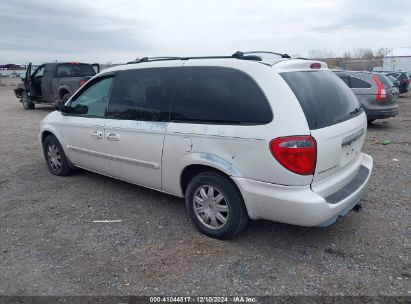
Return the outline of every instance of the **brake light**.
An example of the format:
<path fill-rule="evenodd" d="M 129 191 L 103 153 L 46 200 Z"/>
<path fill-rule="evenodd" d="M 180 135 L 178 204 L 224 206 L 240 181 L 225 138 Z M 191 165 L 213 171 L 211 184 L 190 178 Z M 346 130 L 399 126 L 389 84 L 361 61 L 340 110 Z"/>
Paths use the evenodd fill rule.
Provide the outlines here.
<path fill-rule="evenodd" d="M 80 80 L 79 84 L 81 88 L 87 81 L 88 80 Z"/>
<path fill-rule="evenodd" d="M 279 163 L 287 169 L 297 174 L 304 175 L 310 175 L 314 174 L 316 163 L 317 151 L 316 142 L 314 138 L 310 136 L 290 136 L 288 137 L 284 137 L 273 139 L 270 143 L 270 150 L 272 154 Z"/>
<path fill-rule="evenodd" d="M 404 84 L 406 84 L 410 83 L 410 80 L 405 78 L 402 80 Z"/>
<path fill-rule="evenodd" d="M 69 62 L 69 64 L 75 64 L 76 65 L 81 63 L 79 62 Z"/>
<path fill-rule="evenodd" d="M 319 63 L 312 63 L 310 66 L 311 69 L 320 69 L 321 68 L 321 64 Z"/>
<path fill-rule="evenodd" d="M 377 86 L 378 91 L 377 92 L 376 100 L 379 101 L 381 101 L 385 99 L 386 97 L 386 92 L 384 87 L 381 82 L 377 76 L 378 75 L 374 75 L 373 78 Z"/>

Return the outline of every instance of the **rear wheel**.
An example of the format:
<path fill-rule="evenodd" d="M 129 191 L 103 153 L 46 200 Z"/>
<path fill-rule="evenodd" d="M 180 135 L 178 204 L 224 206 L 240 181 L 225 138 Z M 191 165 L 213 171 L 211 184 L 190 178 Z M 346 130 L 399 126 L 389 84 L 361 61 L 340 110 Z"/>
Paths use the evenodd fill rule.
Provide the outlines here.
<path fill-rule="evenodd" d="M 241 194 L 233 182 L 227 177 L 221 174 L 214 172 L 204 172 L 195 176 L 188 184 L 185 197 L 187 211 L 191 220 L 198 230 L 207 235 L 215 238 L 224 239 L 229 239 L 233 238 L 241 232 L 245 227 L 248 221 L 248 215 Z"/>
<path fill-rule="evenodd" d="M 28 95 L 26 91 L 23 91 L 21 94 L 21 102 L 23 106 L 24 109 L 29 110 L 33 109 L 35 108 L 35 104 L 31 101 L 31 99 Z"/>
<path fill-rule="evenodd" d="M 55 175 L 62 176 L 66 176 L 72 173 L 73 169 L 71 168 L 63 149 L 61 145 L 55 136 L 49 134 L 44 141 L 43 145 L 43 149 L 46 162 L 50 172 Z"/>

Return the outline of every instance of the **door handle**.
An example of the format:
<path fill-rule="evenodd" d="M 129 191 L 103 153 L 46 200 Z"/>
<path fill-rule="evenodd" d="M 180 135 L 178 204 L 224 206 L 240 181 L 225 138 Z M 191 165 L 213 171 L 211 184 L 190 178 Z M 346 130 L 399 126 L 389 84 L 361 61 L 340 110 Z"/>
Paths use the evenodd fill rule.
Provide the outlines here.
<path fill-rule="evenodd" d="M 108 133 L 106 137 L 107 137 L 107 140 L 114 141 L 119 141 L 120 139 L 120 138 L 119 134 L 115 133 Z"/>
<path fill-rule="evenodd" d="M 91 136 L 94 138 L 98 139 L 102 139 L 103 137 L 103 132 L 98 130 L 94 131 L 92 131 Z"/>

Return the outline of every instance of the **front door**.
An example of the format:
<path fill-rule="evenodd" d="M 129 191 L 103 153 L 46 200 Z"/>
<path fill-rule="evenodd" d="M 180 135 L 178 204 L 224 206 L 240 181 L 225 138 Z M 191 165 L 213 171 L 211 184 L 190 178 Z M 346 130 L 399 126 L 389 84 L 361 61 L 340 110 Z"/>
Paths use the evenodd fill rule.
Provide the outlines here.
<path fill-rule="evenodd" d="M 96 78 L 75 95 L 71 99 L 68 104 L 68 113 L 65 114 L 62 124 L 62 130 L 66 153 L 69 159 L 74 165 L 96 172 L 108 175 L 111 175 L 106 158 L 104 131 L 106 120 L 105 113 L 107 100 L 114 77 L 112 76 L 107 76 Z"/>
<path fill-rule="evenodd" d="M 127 70 L 118 72 L 109 104 L 105 131 L 107 156 L 108 162 L 113 176 L 123 180 L 156 189 L 161 189 L 162 152 L 165 132 L 168 125 L 170 104 L 176 81 L 177 76 L 181 70 L 181 63 L 173 63 L 175 67 Z"/>
<path fill-rule="evenodd" d="M 24 87 L 27 94 L 31 99 L 34 99 L 35 93 L 36 95 L 35 88 L 35 87 L 33 83 L 32 74 L 32 63 L 29 63 L 28 67 L 27 65 L 26 73 L 24 81 Z"/>

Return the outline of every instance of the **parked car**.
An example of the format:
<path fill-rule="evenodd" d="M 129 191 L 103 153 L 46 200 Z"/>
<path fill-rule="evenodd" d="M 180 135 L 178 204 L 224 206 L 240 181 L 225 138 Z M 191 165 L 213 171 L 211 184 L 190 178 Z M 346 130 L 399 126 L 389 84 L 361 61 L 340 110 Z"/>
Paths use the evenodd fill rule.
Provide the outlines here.
<path fill-rule="evenodd" d="M 240 233 L 249 219 L 263 219 L 305 226 L 328 226 L 358 205 L 367 185 L 371 173 L 373 161 L 371 157 L 361 152 L 365 138 L 367 123 L 365 114 L 351 90 L 321 62 L 308 60 L 280 58 L 274 62 L 264 62 L 257 56 L 237 53 L 231 56 L 205 58 L 192 57 L 152 60 L 145 58 L 138 62 L 108 69 L 94 77 L 65 103 L 59 102 L 56 107 L 58 111 L 50 113 L 41 123 L 39 138 L 50 173 L 61 176 L 68 175 L 77 167 L 185 198 L 187 212 L 194 225 L 205 234 L 216 238 L 229 239 Z"/>
<path fill-rule="evenodd" d="M 96 64 L 93 65 L 85 63 L 73 62 L 65 62 L 63 63 L 46 63 L 39 66 L 32 72 L 32 63 L 29 64 L 24 77 L 22 77 L 22 83 L 18 84 L 16 89 L 14 90 L 16 97 L 20 99 L 20 100 L 25 110 L 34 109 L 36 103 L 55 103 L 59 98 L 65 101 L 89 79 L 96 74 L 95 67 L 99 72 L 99 66 Z"/>
<path fill-rule="evenodd" d="M 410 88 L 410 79 L 408 73 L 404 72 L 391 72 L 386 74 L 394 77 L 394 78 L 400 82 L 399 90 L 401 95 L 402 94 L 408 92 Z"/>
<path fill-rule="evenodd" d="M 401 83 L 392 76 L 387 74 L 386 73 L 387 78 L 393 83 L 394 93 L 397 97 L 398 98 L 400 94 L 399 90 L 400 84 Z"/>
<path fill-rule="evenodd" d="M 335 71 L 336 75 L 342 79 L 351 89 L 353 91 L 366 113 L 369 124 L 377 119 L 383 119 L 396 116 L 399 112 L 396 100 L 397 100 L 396 90 L 393 86 L 392 82 L 383 74 L 379 73 L 360 71 Z"/>

